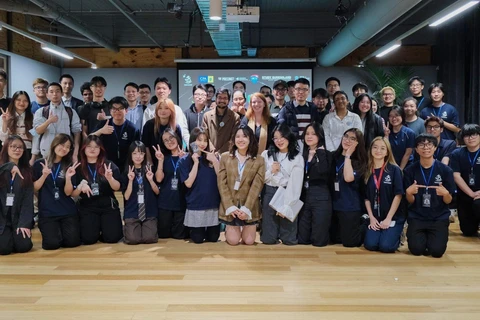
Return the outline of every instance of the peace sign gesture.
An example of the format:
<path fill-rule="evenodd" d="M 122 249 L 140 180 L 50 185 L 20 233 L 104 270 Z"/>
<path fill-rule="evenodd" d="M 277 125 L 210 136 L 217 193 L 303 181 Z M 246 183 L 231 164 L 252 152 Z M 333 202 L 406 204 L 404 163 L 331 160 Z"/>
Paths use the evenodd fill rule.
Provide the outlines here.
<path fill-rule="evenodd" d="M 156 160 L 162 161 L 164 160 L 164 156 L 158 143 L 156 147 L 153 144 L 152 146 L 155 152 L 155 157 L 158 159 Z"/>
<path fill-rule="evenodd" d="M 11 171 L 12 179 L 13 180 L 14 180 L 16 175 L 18 174 L 21 178 L 22 179 L 24 179 L 23 175 L 21 173 L 19 168 L 17 167 L 19 166 L 14 166 Z"/>
<path fill-rule="evenodd" d="M 129 180 L 129 181 L 133 181 L 135 177 L 134 168 L 134 166 L 129 166 L 129 170 L 127 176 Z"/>
<path fill-rule="evenodd" d="M 8 122 L 8 121 L 11 117 L 9 113 L 4 110 L 3 108 L 0 108 L 1 112 L 1 117 L 4 122 Z"/>
<path fill-rule="evenodd" d="M 154 173 L 152 171 L 151 165 L 147 165 L 146 168 L 146 176 L 147 180 L 151 182 L 153 181 Z"/>
<path fill-rule="evenodd" d="M 66 172 L 66 177 L 69 178 L 70 178 L 76 174 L 76 168 L 81 165 L 80 164 L 78 161 L 75 161 L 73 165 L 68 168 Z"/>
<path fill-rule="evenodd" d="M 52 172 L 53 171 L 49 168 L 48 168 L 46 160 L 43 161 L 45 162 L 40 162 L 40 164 L 41 164 L 43 168 L 42 170 L 42 174 L 44 177 L 48 177 Z"/>
<path fill-rule="evenodd" d="M 108 166 L 104 163 L 105 174 L 105 178 L 108 180 L 112 179 L 113 177 L 113 170 L 111 168 L 111 164 L 110 162 Z"/>

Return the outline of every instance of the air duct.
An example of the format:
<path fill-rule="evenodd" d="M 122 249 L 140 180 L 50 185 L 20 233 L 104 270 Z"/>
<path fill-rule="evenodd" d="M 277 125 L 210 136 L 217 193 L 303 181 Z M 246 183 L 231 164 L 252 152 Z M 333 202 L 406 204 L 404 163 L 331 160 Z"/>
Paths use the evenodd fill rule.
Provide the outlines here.
<path fill-rule="evenodd" d="M 411 9 L 418 4 L 422 0 L 399 0 L 395 1 L 385 0 L 368 0 L 365 4 L 347 24 L 317 56 L 317 63 L 322 66 L 326 67 L 331 66 L 352 52 Z"/>

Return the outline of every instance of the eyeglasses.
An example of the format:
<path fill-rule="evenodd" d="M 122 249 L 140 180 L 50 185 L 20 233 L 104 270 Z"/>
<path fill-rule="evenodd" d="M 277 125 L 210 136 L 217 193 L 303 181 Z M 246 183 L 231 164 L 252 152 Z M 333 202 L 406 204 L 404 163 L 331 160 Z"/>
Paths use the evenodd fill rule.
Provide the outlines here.
<path fill-rule="evenodd" d="M 203 93 L 195 93 L 194 96 L 197 97 L 206 97 L 207 95 Z"/>
<path fill-rule="evenodd" d="M 125 108 L 118 108 L 112 107 L 111 110 L 113 112 L 119 112 L 125 110 Z"/>
<path fill-rule="evenodd" d="M 21 150 L 19 151 L 23 151 L 24 149 L 24 147 L 20 145 L 21 146 L 17 145 L 10 145 L 9 148 L 14 151 Z"/>
<path fill-rule="evenodd" d="M 475 133 L 470 135 L 466 135 L 462 138 L 467 140 L 470 139 L 474 139 L 480 136 L 479 135 L 479 134 L 477 133 Z"/>
<path fill-rule="evenodd" d="M 430 149 L 434 147 L 434 144 L 429 142 L 430 143 L 419 143 L 417 146 L 418 148 L 423 149 Z"/>
<path fill-rule="evenodd" d="M 353 136 L 348 136 L 350 135 L 346 134 L 341 137 L 345 140 L 349 140 L 351 142 L 356 142 L 357 140 L 357 138 Z"/>
<path fill-rule="evenodd" d="M 279 137 L 275 138 L 275 136 L 272 140 L 275 142 L 278 142 L 283 140 L 287 138 L 283 137 Z"/>
<path fill-rule="evenodd" d="M 172 143 L 172 142 L 177 140 L 176 139 L 174 136 L 170 136 L 169 138 L 163 139 L 163 141 L 165 144 Z"/>
<path fill-rule="evenodd" d="M 303 93 L 307 92 L 309 89 L 310 88 L 294 88 L 295 91 Z"/>
<path fill-rule="evenodd" d="M 426 129 L 429 130 L 437 130 L 441 128 L 439 125 L 434 125 L 436 126 L 426 126 Z"/>
<path fill-rule="evenodd" d="M 421 84 L 411 84 L 410 87 L 412 88 L 417 87 L 421 87 Z"/>
<path fill-rule="evenodd" d="M 330 84 L 326 87 L 329 88 L 337 88 L 340 86 L 337 84 Z"/>
<path fill-rule="evenodd" d="M 282 87 L 280 88 L 275 88 L 273 89 L 279 92 L 285 92 L 289 89 Z"/>
<path fill-rule="evenodd" d="M 44 86 L 35 86 L 34 89 L 37 90 L 46 90 L 46 87 Z"/>

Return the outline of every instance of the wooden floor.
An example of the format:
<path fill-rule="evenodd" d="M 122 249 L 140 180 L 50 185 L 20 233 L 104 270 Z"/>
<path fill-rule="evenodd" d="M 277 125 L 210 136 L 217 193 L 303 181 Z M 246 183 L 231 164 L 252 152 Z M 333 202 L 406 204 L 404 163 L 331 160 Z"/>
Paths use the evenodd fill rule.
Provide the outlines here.
<path fill-rule="evenodd" d="M 225 242 L 199 245 L 177 240 L 162 240 L 158 244 L 133 246 L 100 244 L 56 251 L 41 250 L 39 231 L 34 229 L 34 247 L 33 252 L 0 257 L 0 319 L 243 319 L 383 319 L 480 319 L 480 240 L 461 237 L 456 222 L 451 228 L 447 254 L 441 259 L 411 256 L 403 246 L 397 254 L 383 254 L 368 252 L 362 248 L 347 249 L 337 245 L 320 248 L 309 246 L 269 246 L 263 245 L 230 247 Z"/>

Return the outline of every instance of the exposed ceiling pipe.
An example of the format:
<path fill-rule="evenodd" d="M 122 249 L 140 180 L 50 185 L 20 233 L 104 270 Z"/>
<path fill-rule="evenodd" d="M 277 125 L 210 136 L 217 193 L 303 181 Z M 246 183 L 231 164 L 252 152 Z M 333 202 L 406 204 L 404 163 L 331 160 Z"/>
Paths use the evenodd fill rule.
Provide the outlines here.
<path fill-rule="evenodd" d="M 49 17 L 54 19 L 59 22 L 90 39 L 94 42 L 112 51 L 117 52 L 119 51 L 119 47 L 110 40 L 89 28 L 86 24 L 77 18 L 73 16 L 66 10 L 59 6 L 55 7 L 44 1 L 38 0 L 28 0 L 41 8 Z"/>
<path fill-rule="evenodd" d="M 13 2 L 9 0 L 0 0 L 0 10 L 4 10 L 8 12 L 12 12 L 19 13 L 27 15 L 39 16 L 41 17 L 48 18 L 49 17 L 43 10 L 32 4 L 28 3 L 23 3 Z"/>
<path fill-rule="evenodd" d="M 317 63 L 322 66 L 331 66 L 359 47 L 364 43 L 418 4 L 422 0 L 399 0 L 395 1 L 377 0 L 368 0 L 365 4 L 346 25 L 320 53 L 317 57 Z"/>
<path fill-rule="evenodd" d="M 83 37 L 73 35 L 65 34 L 48 30 L 39 29 L 32 24 L 32 20 L 30 16 L 29 15 L 25 15 L 25 23 L 27 30 L 28 31 L 33 33 L 51 36 L 58 37 L 66 38 L 75 40 L 88 42 L 92 42 L 91 40 Z"/>
<path fill-rule="evenodd" d="M 155 44 L 162 49 L 163 49 L 164 46 L 159 44 L 154 38 L 143 29 L 143 27 L 138 24 L 133 17 L 131 17 L 120 5 L 119 6 L 115 0 L 109 0 L 110 3 L 116 8 L 131 22 L 146 36 Z"/>

